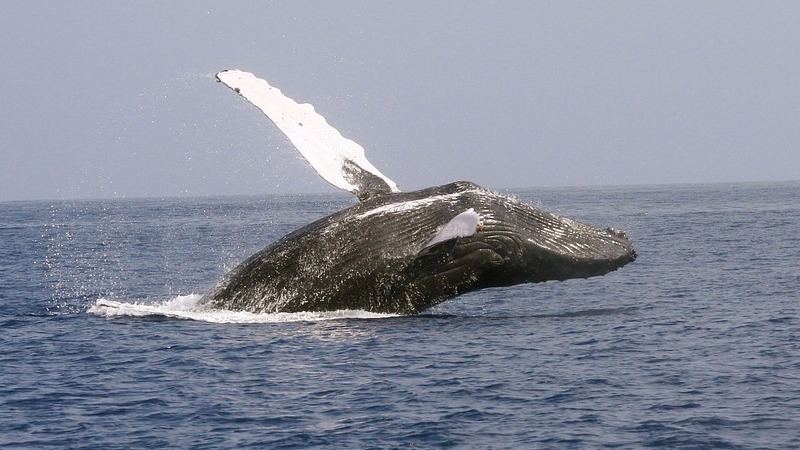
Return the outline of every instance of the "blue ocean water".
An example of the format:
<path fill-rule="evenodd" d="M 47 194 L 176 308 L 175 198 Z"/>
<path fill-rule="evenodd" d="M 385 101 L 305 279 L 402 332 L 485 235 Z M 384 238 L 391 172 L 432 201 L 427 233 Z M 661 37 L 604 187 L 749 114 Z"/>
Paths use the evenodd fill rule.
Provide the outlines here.
<path fill-rule="evenodd" d="M 286 233 L 352 203 L 350 197 L 334 195 L 0 203 L 0 447 L 67 448 L 192 447 L 203 448 L 445 448 L 800 448 L 800 183 L 546 189 L 514 192 L 518 197 L 567 216 L 628 231 L 639 253 L 638 261 L 604 277 L 485 290 L 451 300 L 419 316 L 373 317 L 355 312 L 326 316 L 191 314 L 193 302 L 237 262 Z"/>

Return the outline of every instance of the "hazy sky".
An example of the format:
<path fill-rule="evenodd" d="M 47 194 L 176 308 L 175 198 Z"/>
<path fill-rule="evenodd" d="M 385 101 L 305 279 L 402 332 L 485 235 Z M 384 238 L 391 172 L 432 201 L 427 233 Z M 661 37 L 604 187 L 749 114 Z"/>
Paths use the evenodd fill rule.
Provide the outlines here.
<path fill-rule="evenodd" d="M 237 68 L 254 72 L 299 101 L 309 102 L 346 136 L 362 144 L 372 162 L 406 191 L 465 178 L 492 188 L 542 186 L 800 179 L 800 2 L 670 1 L 372 2 L 96 1 L 4 1 L 0 18 L 0 50 L 3 72 L 0 98 L 0 200 L 240 194 L 334 191 L 305 164 L 278 130 L 253 107 L 212 79 L 217 70 Z"/>

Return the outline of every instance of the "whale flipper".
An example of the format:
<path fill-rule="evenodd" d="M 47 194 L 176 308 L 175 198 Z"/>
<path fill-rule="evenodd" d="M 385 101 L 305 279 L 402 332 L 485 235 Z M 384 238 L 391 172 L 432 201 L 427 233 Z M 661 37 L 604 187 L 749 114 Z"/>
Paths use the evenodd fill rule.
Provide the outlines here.
<path fill-rule="evenodd" d="M 285 135 L 322 178 L 337 187 L 353 193 L 362 201 L 371 197 L 392 192 L 400 192 L 395 182 L 384 175 L 366 159 L 363 148 L 357 143 L 344 137 L 333 127 L 309 103 L 299 104 L 268 83 L 250 73 L 237 70 L 226 70 L 216 74 L 216 79 L 229 87 L 263 111 Z"/>

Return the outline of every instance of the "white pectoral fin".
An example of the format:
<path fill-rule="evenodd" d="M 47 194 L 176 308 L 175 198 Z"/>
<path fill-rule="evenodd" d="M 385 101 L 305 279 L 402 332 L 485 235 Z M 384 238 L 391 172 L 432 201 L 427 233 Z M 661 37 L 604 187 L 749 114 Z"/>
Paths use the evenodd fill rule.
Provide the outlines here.
<path fill-rule="evenodd" d="M 474 235 L 478 230 L 481 223 L 481 218 L 479 214 L 475 212 L 472 207 L 454 217 L 438 231 L 438 232 L 423 248 L 428 248 L 438 243 L 459 237 L 465 237 Z"/>
<path fill-rule="evenodd" d="M 266 114 L 272 121 L 286 136 L 323 179 L 337 187 L 352 192 L 362 199 L 378 194 L 393 192 L 399 192 L 397 185 L 385 176 L 366 159 L 363 148 L 357 143 L 344 137 L 319 114 L 315 110 L 311 104 L 299 104 L 268 83 L 250 73 L 237 70 L 225 70 L 216 75 L 218 80 L 238 93 Z"/>

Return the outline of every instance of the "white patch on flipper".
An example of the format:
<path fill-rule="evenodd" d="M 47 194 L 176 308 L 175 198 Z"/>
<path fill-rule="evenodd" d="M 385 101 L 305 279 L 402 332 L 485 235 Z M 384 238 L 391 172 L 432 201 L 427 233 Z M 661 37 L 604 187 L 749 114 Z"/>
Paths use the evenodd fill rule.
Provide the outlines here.
<path fill-rule="evenodd" d="M 229 70 L 217 73 L 217 79 L 241 95 L 265 113 L 286 136 L 323 179 L 337 187 L 352 192 L 358 191 L 359 187 L 352 184 L 346 177 L 345 168 L 348 160 L 364 170 L 377 176 L 387 183 L 392 192 L 400 192 L 395 182 L 386 177 L 366 159 L 363 148 L 357 143 L 344 137 L 319 114 L 315 110 L 311 104 L 299 104 L 265 81 L 250 73 L 237 70 Z"/>
<path fill-rule="evenodd" d="M 474 235 L 477 231 L 478 226 L 481 220 L 480 215 L 475 212 L 472 207 L 451 219 L 425 246 L 425 248 L 429 247 L 438 243 L 458 237 L 465 237 Z"/>

